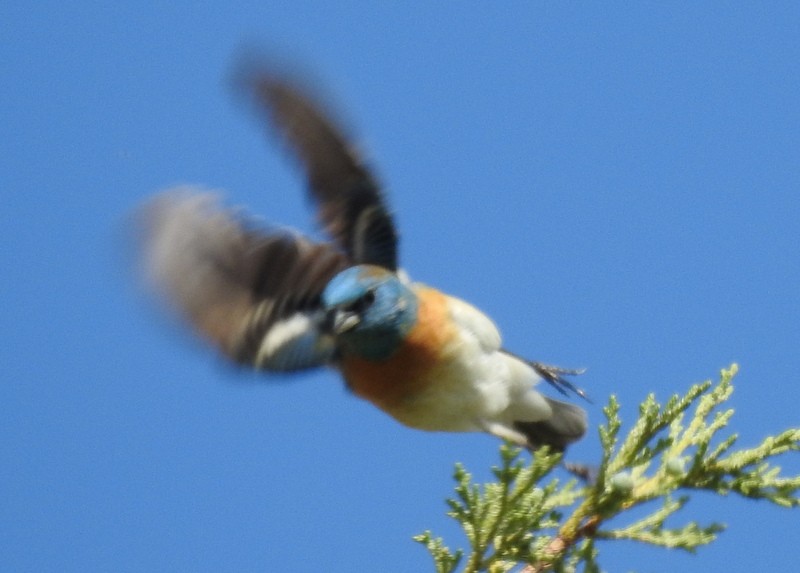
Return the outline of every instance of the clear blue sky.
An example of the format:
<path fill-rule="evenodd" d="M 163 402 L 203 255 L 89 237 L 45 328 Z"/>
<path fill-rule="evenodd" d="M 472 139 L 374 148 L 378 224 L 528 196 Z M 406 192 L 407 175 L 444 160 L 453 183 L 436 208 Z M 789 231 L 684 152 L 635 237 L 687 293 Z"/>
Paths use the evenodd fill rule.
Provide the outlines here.
<path fill-rule="evenodd" d="M 227 3 L 71 3 L 10 1 L 0 6 L 0 156 L 2 303 L 0 307 L 0 569 L 7 571 L 431 571 L 428 555 L 409 538 L 429 527 L 455 546 L 463 541 L 444 511 L 454 462 L 462 461 L 483 480 L 497 457 L 497 441 L 487 436 L 428 434 L 407 429 L 347 393 L 332 371 L 277 380 L 235 372 L 152 308 L 136 289 L 125 248 L 125 218 L 143 199 L 174 183 L 196 183 L 227 190 L 229 198 L 274 221 L 313 231 L 300 176 L 224 84 L 234 56 L 247 43 L 267 46 L 313 70 L 360 137 L 388 190 L 402 233 L 402 261 L 413 277 L 474 302 L 497 320 L 509 349 L 537 360 L 590 369 L 580 381 L 596 401 L 590 412 L 595 427 L 609 393 L 619 395 L 628 421 L 651 390 L 663 399 L 739 361 L 733 428 L 745 446 L 800 422 L 797 353 L 800 336 L 800 8 L 797 3 L 672 3 L 672 7 L 533 3 L 418 3 L 413 9 L 359 2 Z M 608 571 L 790 570 L 797 561 L 800 518 L 766 505 L 699 495 L 686 512 L 695 519 L 719 518 L 730 526 L 719 542 L 693 557 L 622 544 L 600 546 Z M 569 453 L 573 460 L 593 461 L 600 453 L 595 431 Z M 786 470 L 800 472 L 798 459 L 787 459 Z"/>

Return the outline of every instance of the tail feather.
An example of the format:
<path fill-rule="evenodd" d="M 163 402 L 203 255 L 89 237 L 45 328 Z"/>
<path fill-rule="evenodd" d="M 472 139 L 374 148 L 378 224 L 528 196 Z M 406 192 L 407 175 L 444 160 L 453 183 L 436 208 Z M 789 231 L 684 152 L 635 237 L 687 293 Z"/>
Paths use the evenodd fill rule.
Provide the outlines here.
<path fill-rule="evenodd" d="M 564 451 L 568 445 L 580 439 L 586 432 L 588 425 L 585 411 L 578 406 L 545 397 L 553 412 L 551 417 L 547 420 L 531 422 L 523 421 L 513 421 L 513 427 L 527 438 L 529 448 L 534 450 L 541 446 L 546 445 L 557 451 Z"/>

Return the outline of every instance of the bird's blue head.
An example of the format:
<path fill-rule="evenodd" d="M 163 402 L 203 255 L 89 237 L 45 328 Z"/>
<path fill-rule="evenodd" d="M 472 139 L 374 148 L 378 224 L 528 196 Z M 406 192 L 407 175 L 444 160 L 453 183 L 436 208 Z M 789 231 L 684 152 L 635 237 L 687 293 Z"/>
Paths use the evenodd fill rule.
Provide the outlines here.
<path fill-rule="evenodd" d="M 345 351 L 370 360 L 382 360 L 391 356 L 416 321 L 418 306 L 417 298 L 413 291 L 393 273 L 381 267 L 369 265 L 361 265 L 343 270 L 329 282 L 322 295 L 322 301 L 326 314 L 326 323 Z"/>

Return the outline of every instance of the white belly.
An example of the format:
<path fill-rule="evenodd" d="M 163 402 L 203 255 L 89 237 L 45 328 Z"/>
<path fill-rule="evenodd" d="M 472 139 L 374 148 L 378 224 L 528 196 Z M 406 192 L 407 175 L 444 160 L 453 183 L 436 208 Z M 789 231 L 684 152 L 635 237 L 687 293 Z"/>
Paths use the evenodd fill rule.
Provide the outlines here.
<path fill-rule="evenodd" d="M 390 413 L 407 426 L 432 431 L 482 431 L 490 424 L 498 423 L 508 425 L 515 419 L 543 419 L 549 416 L 550 409 L 540 395 L 531 389 L 539 379 L 534 371 L 517 359 L 499 351 L 485 351 L 472 336 L 465 335 L 457 346 L 448 353 L 449 358 L 427 375 L 429 379 L 423 386 L 424 390 L 408 400 L 399 410 Z"/>

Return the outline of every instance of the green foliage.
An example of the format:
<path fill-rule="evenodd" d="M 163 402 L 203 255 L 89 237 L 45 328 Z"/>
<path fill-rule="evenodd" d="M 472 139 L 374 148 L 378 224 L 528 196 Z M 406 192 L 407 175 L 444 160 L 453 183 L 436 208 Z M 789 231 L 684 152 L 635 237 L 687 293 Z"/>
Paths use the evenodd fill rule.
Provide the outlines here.
<path fill-rule="evenodd" d="M 682 510 L 693 490 L 705 490 L 721 495 L 733 493 L 752 499 L 762 499 L 787 508 L 800 506 L 800 476 L 784 477 L 769 460 L 786 452 L 800 451 L 800 428 L 769 437 L 754 448 L 734 450 L 737 435 L 718 436 L 731 418 L 733 411 L 719 409 L 734 391 L 731 382 L 738 367 L 723 370 L 717 386 L 708 381 L 694 386 L 683 396 L 673 396 L 662 406 L 651 393 L 640 406 L 638 419 L 624 438 L 620 437 L 619 404 L 613 395 L 604 409 L 606 423 L 598 429 L 603 452 L 596 477 L 585 482 L 574 478 L 563 484 L 551 474 L 561 462 L 561 455 L 542 449 L 525 465 L 519 449 L 507 444 L 500 447 L 501 464 L 493 469 L 497 481 L 478 486 L 460 463 L 455 469 L 456 497 L 448 500 L 449 514 L 461 524 L 469 543 L 469 549 L 452 552 L 442 540 L 427 532 L 414 538 L 429 549 L 438 573 L 451 573 L 462 563 L 464 573 L 484 571 L 496 573 L 514 570 L 526 573 L 574 571 L 580 564 L 587 573 L 598 571 L 596 541 L 626 539 L 657 546 L 692 551 L 714 540 L 723 527 L 716 523 L 701 525 L 692 521 L 673 528 L 664 527 L 667 519 Z M 622 526 L 615 525 L 629 516 L 630 509 L 655 505 L 648 514 Z M 694 411 L 687 426 L 683 424 L 687 412 L 694 405 Z"/>

